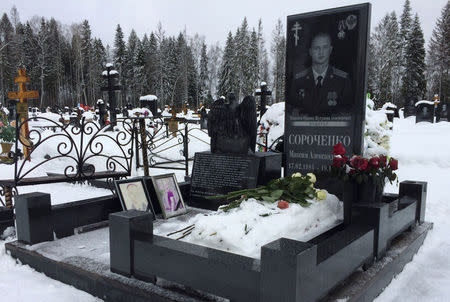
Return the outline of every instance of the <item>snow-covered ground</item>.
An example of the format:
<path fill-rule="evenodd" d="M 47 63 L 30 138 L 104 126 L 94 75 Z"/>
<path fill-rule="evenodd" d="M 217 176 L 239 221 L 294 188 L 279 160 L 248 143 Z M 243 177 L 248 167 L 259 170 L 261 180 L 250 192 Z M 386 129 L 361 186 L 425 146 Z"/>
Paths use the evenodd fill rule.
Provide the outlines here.
<path fill-rule="evenodd" d="M 414 258 L 377 299 L 376 302 L 393 301 L 449 301 L 450 293 L 450 262 L 448 258 L 450 251 L 450 208 L 449 196 L 450 186 L 450 123 L 445 122 L 437 124 L 420 123 L 414 124 L 414 117 L 404 119 L 394 119 L 394 130 L 390 140 L 390 154 L 399 160 L 398 180 L 422 180 L 428 182 L 426 221 L 434 222 L 434 229 L 430 231 L 422 247 Z M 11 301 L 100 301 L 94 297 L 54 280 L 50 279 L 28 267 L 18 263 L 5 253 L 4 245 L 5 241 L 0 241 L 0 289 L 3 295 L 0 300 Z M 56 204 L 78 199 L 110 194 L 109 191 L 78 185 L 61 184 L 57 185 L 44 185 L 22 189 L 21 192 L 43 190 L 52 191 L 52 203 Z M 0 165 L 0 178 L 6 178 L 10 170 Z M 387 185 L 386 192 L 398 192 L 396 185 Z M 183 176 L 178 173 L 179 180 Z M 150 173 L 155 174 L 155 170 Z"/>

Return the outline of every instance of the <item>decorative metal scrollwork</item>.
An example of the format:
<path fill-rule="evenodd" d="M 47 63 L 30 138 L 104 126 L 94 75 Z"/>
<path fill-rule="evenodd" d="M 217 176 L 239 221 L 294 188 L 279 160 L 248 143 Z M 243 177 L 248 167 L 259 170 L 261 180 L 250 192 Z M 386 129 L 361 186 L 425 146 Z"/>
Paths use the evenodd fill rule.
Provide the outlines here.
<path fill-rule="evenodd" d="M 122 172 L 131 173 L 131 160 L 133 156 L 134 130 L 136 126 L 132 119 L 124 119 L 120 121 L 113 131 L 109 131 L 111 126 L 107 125 L 101 127 L 96 123 L 82 118 L 79 124 L 69 127 L 44 117 L 37 117 L 32 119 L 28 119 L 17 125 L 16 132 L 28 122 L 32 120 L 31 124 L 37 121 L 42 121 L 52 126 L 53 131 L 49 133 L 31 128 L 29 135 L 31 143 L 31 152 L 22 162 L 15 158 L 15 180 L 16 184 L 27 177 L 35 176 L 39 168 L 51 162 L 62 162 L 63 175 L 70 181 L 91 178 L 98 170 L 110 172 Z M 22 143 L 19 139 L 16 143 L 16 154 Z M 43 156 L 44 151 L 49 152 Z M 39 161 L 42 157 L 46 160 Z"/>

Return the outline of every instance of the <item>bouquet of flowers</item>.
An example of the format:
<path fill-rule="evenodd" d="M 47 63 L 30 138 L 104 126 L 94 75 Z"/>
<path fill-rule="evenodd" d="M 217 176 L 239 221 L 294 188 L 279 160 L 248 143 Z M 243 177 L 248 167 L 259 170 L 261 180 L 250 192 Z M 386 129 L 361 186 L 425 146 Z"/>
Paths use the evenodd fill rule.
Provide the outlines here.
<path fill-rule="evenodd" d="M 391 183 L 397 179 L 397 176 L 394 171 L 398 169 L 398 161 L 392 157 L 390 158 L 384 155 L 374 156 L 370 158 L 366 158 L 354 155 L 349 158 L 345 155 L 346 151 L 344 147 L 340 142 L 333 147 L 333 154 L 334 156 L 331 170 L 333 175 L 341 178 L 345 181 L 355 181 L 359 184 L 373 181 L 377 186 L 381 187 L 385 185 L 386 177 Z"/>
<path fill-rule="evenodd" d="M 2 112 L 0 112 L 0 141 L 2 142 L 11 143 L 15 142 L 15 129 L 12 125 L 8 123 L 8 120 L 6 114 Z"/>
<path fill-rule="evenodd" d="M 322 200 L 326 199 L 326 191 L 315 189 L 314 184 L 316 181 L 316 177 L 313 173 L 309 173 L 305 176 L 298 172 L 290 176 L 269 181 L 267 185 L 251 189 L 247 189 L 231 192 L 226 195 L 207 197 L 209 199 L 225 198 L 227 200 L 231 200 L 238 199 L 220 208 L 221 210 L 226 211 L 239 207 L 242 201 L 246 199 L 253 198 L 264 201 L 274 203 L 278 201 L 278 208 L 287 208 L 289 203 L 296 203 L 304 207 L 311 205 L 306 199 L 313 199 Z"/>

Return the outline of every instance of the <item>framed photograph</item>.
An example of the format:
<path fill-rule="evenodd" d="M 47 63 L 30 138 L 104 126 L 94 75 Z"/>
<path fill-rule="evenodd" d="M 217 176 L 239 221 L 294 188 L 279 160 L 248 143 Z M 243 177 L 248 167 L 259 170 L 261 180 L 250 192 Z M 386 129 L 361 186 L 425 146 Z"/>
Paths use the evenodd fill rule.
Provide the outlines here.
<path fill-rule="evenodd" d="M 129 179 L 115 181 L 116 191 L 118 195 L 124 210 L 131 210 L 133 209 L 143 211 L 151 211 L 155 218 L 155 215 L 149 195 L 144 182 L 142 178 L 131 178 Z"/>
<path fill-rule="evenodd" d="M 162 214 L 165 219 L 175 216 L 183 214 L 187 212 L 176 178 L 175 173 L 167 174 L 151 177 L 155 193 L 160 205 Z"/>

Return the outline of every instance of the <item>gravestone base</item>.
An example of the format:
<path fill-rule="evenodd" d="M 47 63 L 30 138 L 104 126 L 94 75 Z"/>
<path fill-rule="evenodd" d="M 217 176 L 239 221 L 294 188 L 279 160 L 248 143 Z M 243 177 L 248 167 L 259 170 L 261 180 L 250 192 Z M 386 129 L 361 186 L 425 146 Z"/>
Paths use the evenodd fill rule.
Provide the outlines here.
<path fill-rule="evenodd" d="M 205 197 L 212 196 L 224 195 L 230 192 L 264 185 L 269 181 L 281 177 L 281 169 L 282 153 L 270 153 L 258 152 L 254 154 L 228 154 L 205 152 L 199 152 L 195 154 L 190 190 L 190 197 L 187 202 L 189 206 L 215 210 L 221 205 L 228 203 L 225 199 L 208 199 Z"/>
<path fill-rule="evenodd" d="M 111 272 L 109 262 L 108 230 L 106 228 L 68 237 L 51 242 L 42 243 L 39 247 L 31 247 L 24 243 L 17 241 L 6 243 L 5 248 L 11 256 L 52 278 L 75 287 L 107 301 L 175 301 L 180 302 L 217 301 L 213 295 L 202 292 L 165 280 L 157 278 L 156 283 L 146 282 Z M 365 270 L 357 270 L 320 301 L 367 301 L 371 301 L 382 292 L 396 274 L 402 271 L 403 267 L 410 262 L 422 244 L 428 232 L 433 227 L 433 223 L 425 223 L 401 234 L 387 251 L 385 257 L 375 262 Z M 61 248 L 69 255 L 82 254 L 76 257 L 61 257 Z M 80 250 L 80 246 L 86 247 Z M 95 250 L 94 254 L 89 250 Z"/>

